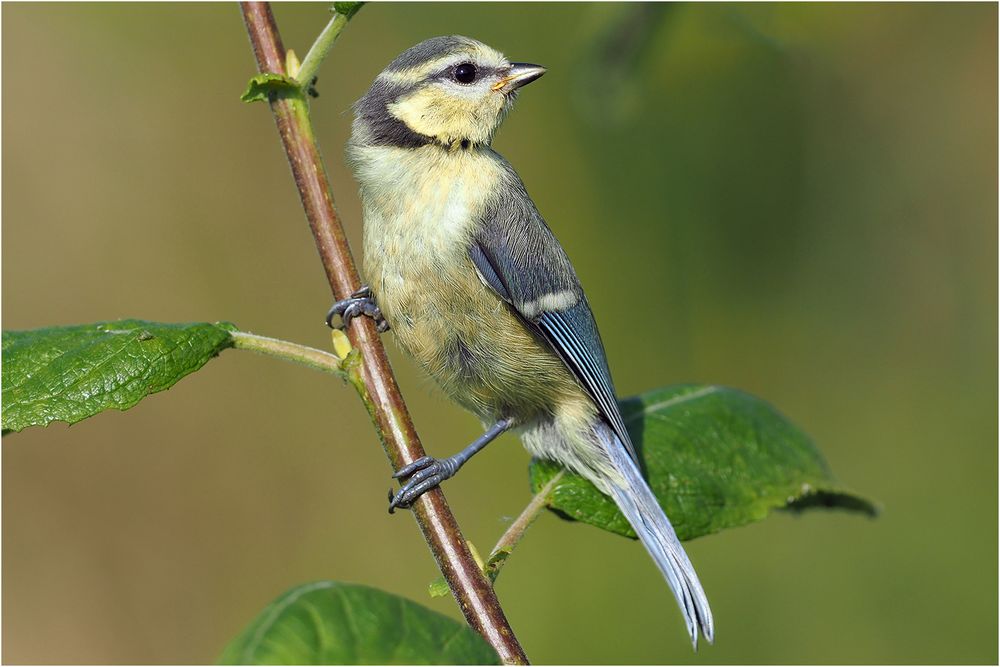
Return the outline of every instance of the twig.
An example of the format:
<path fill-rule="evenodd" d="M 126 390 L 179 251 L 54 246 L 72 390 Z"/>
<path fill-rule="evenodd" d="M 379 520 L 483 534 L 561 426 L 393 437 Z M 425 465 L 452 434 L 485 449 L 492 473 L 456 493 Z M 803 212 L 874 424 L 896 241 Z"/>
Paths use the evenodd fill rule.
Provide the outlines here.
<path fill-rule="evenodd" d="M 521 513 L 501 536 L 494 547 L 484 567 L 485 571 L 491 582 L 495 581 L 507 559 L 524 535 L 525 531 L 535 520 L 545 507 L 551 493 L 557 484 L 563 477 L 564 471 L 560 469 L 531 500 Z"/>
<path fill-rule="evenodd" d="M 488 559 L 481 565 L 483 572 L 489 579 L 491 584 L 495 584 L 501 570 L 508 560 L 514 549 L 523 537 L 527 529 L 537 518 L 546 505 L 550 495 L 563 476 L 565 471 L 560 469 L 546 484 L 538 493 L 534 495 L 529 503 L 501 536 L 491 552 Z M 428 585 L 428 592 L 432 598 L 447 595 L 447 583 L 440 577 Z M 473 551 L 478 563 L 482 561 Z"/>
<path fill-rule="evenodd" d="M 303 89 L 285 89 L 271 96 L 270 104 L 334 298 L 344 298 L 362 286 L 337 214 L 323 164 L 313 135 Z M 505 664 L 527 664 L 527 659 L 511 629 L 490 584 L 476 564 L 441 491 L 437 488 L 423 495 L 413 506 L 413 514 L 438 565 L 469 624 L 488 641 Z M 348 372 L 358 379 L 355 383 L 395 470 L 423 456 L 424 452 L 394 378 L 373 321 L 362 316 L 352 320 L 347 332 L 352 346 L 359 352 L 358 361 Z M 285 75 L 285 52 L 268 3 L 242 2 L 241 7 L 260 72 Z"/>
<path fill-rule="evenodd" d="M 308 87 L 316 75 L 320 65 L 349 19 L 346 15 L 335 12 L 333 16 L 316 40 L 303 60 L 301 66 L 295 76 L 296 80 L 303 86 Z"/>

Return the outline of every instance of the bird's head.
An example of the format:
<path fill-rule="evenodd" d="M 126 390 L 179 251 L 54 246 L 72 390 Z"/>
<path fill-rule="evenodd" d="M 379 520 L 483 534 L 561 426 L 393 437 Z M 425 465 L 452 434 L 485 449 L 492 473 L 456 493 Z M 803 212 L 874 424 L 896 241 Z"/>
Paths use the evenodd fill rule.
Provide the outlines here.
<path fill-rule="evenodd" d="M 360 145 L 388 145 L 414 148 L 433 143 L 449 147 L 468 148 L 475 145 L 488 144 L 512 103 L 520 87 L 540 77 L 547 70 L 537 65 L 509 62 L 501 53 L 475 40 L 460 36 L 444 36 L 426 40 L 403 52 L 377 77 L 367 94 L 356 103 L 353 142 Z"/>

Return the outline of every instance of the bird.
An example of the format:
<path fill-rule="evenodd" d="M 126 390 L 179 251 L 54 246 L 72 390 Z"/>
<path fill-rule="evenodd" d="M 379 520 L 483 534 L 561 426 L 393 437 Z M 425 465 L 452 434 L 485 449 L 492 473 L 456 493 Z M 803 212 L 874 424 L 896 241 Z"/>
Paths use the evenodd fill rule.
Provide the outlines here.
<path fill-rule="evenodd" d="M 476 40 L 454 35 L 430 38 L 402 52 L 375 79 L 367 93 L 356 102 L 346 159 L 358 182 L 362 206 L 364 271 L 369 284 L 331 307 L 326 324 L 340 316 L 344 328 L 357 315 L 374 318 L 380 332 L 392 330 L 397 344 L 429 374 L 447 395 L 480 418 L 486 432 L 460 452 L 447 458 L 421 457 L 396 472 L 402 488 L 390 496 L 389 511 L 409 507 L 423 493 L 454 475 L 470 458 L 505 431 L 516 432 L 531 455 L 555 461 L 587 479 L 615 501 L 664 576 L 676 598 L 695 650 L 700 632 L 710 644 L 714 638 L 714 619 L 701 583 L 670 522 L 642 475 L 639 459 L 621 415 L 602 342 L 588 301 L 569 257 L 544 220 L 514 168 L 492 146 L 493 137 L 523 87 L 547 73 L 543 66 L 509 61 L 502 53 Z"/>

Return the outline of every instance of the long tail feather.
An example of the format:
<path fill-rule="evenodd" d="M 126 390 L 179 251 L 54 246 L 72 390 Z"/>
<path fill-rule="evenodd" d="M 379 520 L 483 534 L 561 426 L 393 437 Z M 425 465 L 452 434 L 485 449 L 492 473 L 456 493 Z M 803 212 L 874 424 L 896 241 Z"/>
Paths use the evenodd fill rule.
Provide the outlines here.
<path fill-rule="evenodd" d="M 665 577 L 683 613 L 693 645 L 697 648 L 699 630 L 710 644 L 714 638 L 714 626 L 710 607 L 697 575 L 670 522 L 626 449 L 609 428 L 598 428 L 600 438 L 605 439 L 612 464 L 624 480 L 624 486 L 608 483 L 612 497 L 631 525 Z"/>

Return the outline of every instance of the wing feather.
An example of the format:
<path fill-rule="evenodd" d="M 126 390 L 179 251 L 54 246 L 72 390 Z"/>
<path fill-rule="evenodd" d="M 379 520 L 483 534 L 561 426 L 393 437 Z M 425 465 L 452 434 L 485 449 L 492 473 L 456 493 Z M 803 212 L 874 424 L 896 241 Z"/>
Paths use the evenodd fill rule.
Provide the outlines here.
<path fill-rule="evenodd" d="M 603 347 L 598 347 L 595 356 L 593 342 L 589 346 L 580 336 L 582 327 L 573 325 L 573 321 L 585 315 L 579 312 L 575 318 L 565 313 L 546 312 L 539 318 L 537 325 L 543 334 L 595 401 L 603 415 L 634 461 L 638 464 L 638 458 L 618 407 L 617 398 L 604 357 Z M 586 301 L 581 301 L 574 309 L 586 309 L 586 316 L 593 319 Z"/>

